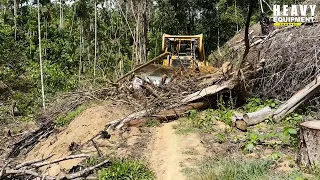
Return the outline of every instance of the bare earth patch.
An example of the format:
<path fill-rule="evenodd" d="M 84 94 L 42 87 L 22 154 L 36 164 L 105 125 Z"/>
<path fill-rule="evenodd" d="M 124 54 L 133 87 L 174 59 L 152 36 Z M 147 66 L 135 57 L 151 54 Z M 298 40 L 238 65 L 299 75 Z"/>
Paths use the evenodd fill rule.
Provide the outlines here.
<path fill-rule="evenodd" d="M 59 133 L 51 135 L 48 139 L 42 142 L 38 143 L 32 151 L 27 154 L 26 160 L 40 159 L 55 154 L 50 159 L 56 159 L 68 156 L 72 153 L 69 149 L 69 145 L 74 142 L 80 145 L 86 142 L 96 135 L 101 131 L 104 130 L 106 125 L 111 121 L 120 118 L 125 117 L 129 112 L 125 107 L 113 106 L 110 103 L 102 105 L 99 105 L 89 108 L 84 111 L 69 124 L 67 128 Z M 54 164 L 49 167 L 45 167 L 44 171 L 48 172 L 48 174 L 53 176 L 59 174 L 63 170 L 69 170 L 75 165 L 76 165 L 84 159 L 73 159 Z"/>
<path fill-rule="evenodd" d="M 167 180 L 171 179 L 180 180 L 187 179 L 182 172 L 183 169 L 187 167 L 192 167 L 197 164 L 195 163 L 199 160 L 205 155 L 206 151 L 202 144 L 198 135 L 194 133 L 190 134 L 176 134 L 172 126 L 179 122 L 175 121 L 174 122 L 166 123 L 159 127 L 155 128 L 153 136 L 148 148 L 145 154 L 147 160 L 150 164 L 151 167 L 155 172 L 158 180 Z"/>

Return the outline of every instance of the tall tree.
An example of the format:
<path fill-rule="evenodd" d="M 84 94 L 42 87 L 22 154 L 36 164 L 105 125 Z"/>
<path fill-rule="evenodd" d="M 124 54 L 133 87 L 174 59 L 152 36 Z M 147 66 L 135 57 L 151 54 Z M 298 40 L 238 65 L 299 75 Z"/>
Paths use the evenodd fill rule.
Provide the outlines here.
<path fill-rule="evenodd" d="M 18 0 L 13 0 L 14 4 L 14 24 L 15 28 L 14 26 L 15 32 L 15 39 L 16 41 L 17 33 L 17 11 L 19 4 L 17 1 Z"/>
<path fill-rule="evenodd" d="M 94 3 L 95 20 L 94 30 L 95 34 L 95 41 L 94 39 L 95 45 L 95 50 L 94 61 L 94 65 L 93 69 L 94 73 L 94 84 L 95 86 L 96 78 L 96 71 L 97 55 L 97 0 L 95 0 Z"/>
<path fill-rule="evenodd" d="M 43 107 L 44 109 L 46 108 L 45 103 L 45 99 L 44 86 L 43 69 L 42 55 L 41 52 L 42 51 L 41 44 L 41 31 L 40 14 L 40 5 L 39 0 L 37 0 L 38 10 L 38 32 L 39 48 L 39 54 L 40 64 L 40 68 L 41 84 L 42 100 Z"/>

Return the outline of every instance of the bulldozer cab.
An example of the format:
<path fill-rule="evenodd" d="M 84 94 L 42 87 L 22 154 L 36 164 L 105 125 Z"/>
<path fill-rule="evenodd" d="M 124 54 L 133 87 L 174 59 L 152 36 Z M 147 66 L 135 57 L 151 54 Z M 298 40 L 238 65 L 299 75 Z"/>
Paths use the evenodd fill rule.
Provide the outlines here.
<path fill-rule="evenodd" d="M 198 35 L 171 35 L 165 34 L 163 35 L 162 44 L 162 52 L 170 52 L 170 56 L 169 54 L 163 61 L 163 66 L 181 67 L 192 68 L 198 68 L 201 66 L 206 66 L 204 51 L 203 35 L 202 34 Z"/>

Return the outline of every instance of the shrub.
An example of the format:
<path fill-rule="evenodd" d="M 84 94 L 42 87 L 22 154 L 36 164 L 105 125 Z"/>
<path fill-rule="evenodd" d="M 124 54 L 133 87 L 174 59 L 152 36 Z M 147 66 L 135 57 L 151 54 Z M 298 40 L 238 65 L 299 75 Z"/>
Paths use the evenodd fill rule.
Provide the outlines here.
<path fill-rule="evenodd" d="M 134 180 L 151 180 L 155 179 L 155 174 L 143 163 L 139 161 L 131 160 L 116 160 L 108 167 L 103 169 L 98 172 L 99 178 L 99 180 L 129 180 L 127 179 Z"/>
<path fill-rule="evenodd" d="M 87 108 L 88 105 L 82 105 L 78 107 L 75 110 L 70 112 L 66 115 L 58 117 L 56 121 L 55 120 L 56 125 L 61 127 L 67 125 L 76 117 Z"/>

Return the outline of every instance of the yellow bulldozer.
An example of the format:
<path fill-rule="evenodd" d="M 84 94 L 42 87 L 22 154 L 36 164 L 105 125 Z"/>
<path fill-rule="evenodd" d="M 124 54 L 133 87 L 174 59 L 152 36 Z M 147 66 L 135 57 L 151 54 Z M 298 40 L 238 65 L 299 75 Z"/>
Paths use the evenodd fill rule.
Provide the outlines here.
<path fill-rule="evenodd" d="M 161 77 L 165 74 L 169 77 L 168 80 L 169 80 L 173 72 L 174 72 L 178 69 L 185 71 L 195 70 L 196 71 L 201 71 L 201 67 L 208 66 L 205 57 L 203 34 L 195 35 L 173 35 L 163 34 L 162 41 L 162 54 L 158 56 L 152 60 L 136 68 L 117 80 L 118 81 L 122 79 L 133 72 L 141 78 L 151 81 L 155 84 L 159 84 Z M 160 60 L 163 63 L 159 63 Z"/>
<path fill-rule="evenodd" d="M 204 47 L 203 34 L 195 35 L 173 35 L 163 34 L 162 41 L 162 52 L 164 53 L 168 52 L 170 53 L 163 61 L 163 66 L 180 67 L 193 68 L 197 70 L 202 66 L 206 66 Z"/>

